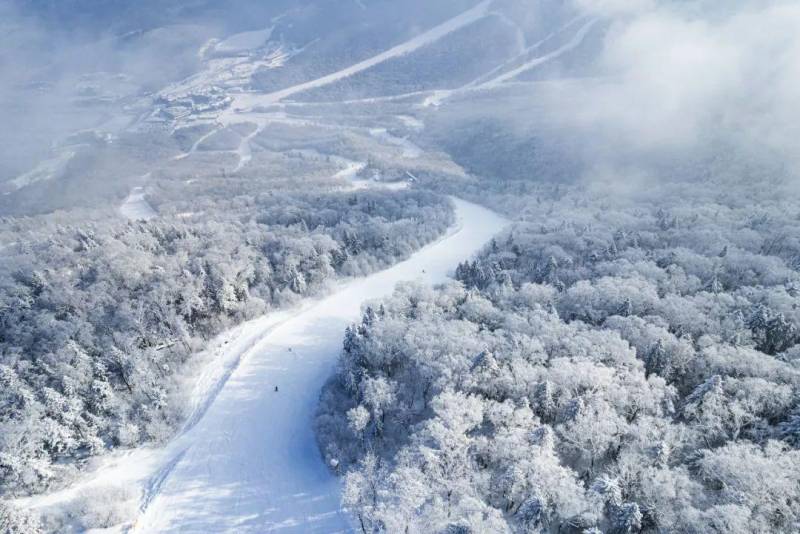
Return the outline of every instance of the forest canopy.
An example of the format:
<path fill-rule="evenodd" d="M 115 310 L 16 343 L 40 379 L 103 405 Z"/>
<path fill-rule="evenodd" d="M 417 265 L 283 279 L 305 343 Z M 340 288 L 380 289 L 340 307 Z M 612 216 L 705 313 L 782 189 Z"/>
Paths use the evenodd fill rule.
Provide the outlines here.
<path fill-rule="evenodd" d="M 163 440 L 172 435 L 186 408 L 176 382 L 203 344 L 224 328 L 325 291 L 338 278 L 365 274 L 398 261 L 441 234 L 452 222 L 452 212 L 445 198 L 424 192 L 401 192 L 391 195 L 365 191 L 310 194 L 260 195 L 219 214 L 190 220 L 174 217 L 138 223 L 103 219 L 98 224 L 61 224 L 58 215 L 33 221 L 8 221 L 6 230 L 18 238 L 0 269 L 0 492 L 13 493 L 40 490 L 83 460 L 110 449 Z"/>
<path fill-rule="evenodd" d="M 400 287 L 392 298 L 368 305 L 361 323 L 347 330 L 337 373 L 322 394 L 317 426 L 326 460 L 345 478 L 344 502 L 357 516 L 364 532 L 795 532 L 800 523 L 800 210 L 780 186 L 770 193 L 754 187 L 682 183 L 680 188 L 665 184 L 633 198 L 609 195 L 596 198 L 584 188 L 544 187 L 519 203 L 528 202 L 522 221 L 492 243 L 481 256 L 458 266 L 455 282 L 433 289 L 412 284 Z"/>

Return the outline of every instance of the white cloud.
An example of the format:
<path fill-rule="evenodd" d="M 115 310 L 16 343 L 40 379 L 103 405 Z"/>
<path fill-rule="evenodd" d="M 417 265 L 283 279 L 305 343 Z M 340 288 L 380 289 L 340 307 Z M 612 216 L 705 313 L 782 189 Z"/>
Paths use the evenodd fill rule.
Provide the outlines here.
<path fill-rule="evenodd" d="M 633 13 L 645 11 L 656 6 L 656 0 L 574 0 L 574 4 L 581 10 L 587 13 L 607 15 L 616 15 Z"/>
<path fill-rule="evenodd" d="M 767 151 L 776 151 L 797 166 L 800 156 L 796 141 L 800 136 L 800 104 L 797 99 L 800 87 L 800 3 L 777 1 L 765 2 L 735 1 L 722 7 L 710 2 L 659 2 L 608 0 L 576 0 L 592 13 L 607 16 L 611 22 L 598 65 L 603 83 L 579 85 L 565 94 L 563 90 L 554 99 L 570 98 L 570 105 L 558 109 L 576 109 L 565 117 L 567 125 L 596 132 L 617 144 L 614 148 L 651 151 L 673 148 L 698 148 L 707 138 L 721 136 L 734 137 L 741 146 L 760 147 Z"/>

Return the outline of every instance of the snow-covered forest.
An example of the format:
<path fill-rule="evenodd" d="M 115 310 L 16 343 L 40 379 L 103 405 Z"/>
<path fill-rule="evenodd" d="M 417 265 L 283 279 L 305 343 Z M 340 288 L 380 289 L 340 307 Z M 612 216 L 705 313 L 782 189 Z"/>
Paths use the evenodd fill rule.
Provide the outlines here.
<path fill-rule="evenodd" d="M 26 243 L 3 263 L 0 278 L 2 310 L 0 420 L 0 468 L 3 491 L 29 491 L 44 487 L 70 460 L 83 459 L 111 447 L 128 447 L 169 437 L 184 408 L 173 380 L 204 342 L 225 328 L 325 290 L 337 277 L 363 275 L 401 259 L 442 233 L 451 224 L 451 213 L 442 197 L 411 192 L 389 197 L 369 192 L 267 197 L 251 200 L 229 220 L 125 222 L 72 226 L 49 220 L 34 228 L 30 221 L 10 222 L 10 231 Z"/>
<path fill-rule="evenodd" d="M 746 2 L 727 5 L 586 1 L 589 12 L 613 13 L 614 22 L 601 38 L 590 38 L 612 78 L 562 79 L 586 73 L 581 57 L 559 64 L 561 80 L 540 71 L 541 82 L 473 97 L 454 95 L 427 124 L 426 135 L 471 174 L 467 180 L 422 178 L 423 185 L 479 201 L 514 218 L 515 224 L 474 259 L 465 259 L 455 271 L 455 281 L 436 288 L 415 284 L 402 285 L 391 299 L 370 302 L 361 321 L 347 329 L 337 371 L 321 395 L 316 426 L 325 461 L 344 480 L 343 498 L 360 532 L 788 533 L 800 530 L 800 211 L 795 130 L 783 121 L 799 111 L 783 90 L 795 86 L 797 44 L 781 21 L 800 20 L 796 9 L 778 1 L 767 7 Z M 760 24 L 776 31 L 770 38 L 753 29 Z M 758 53 L 767 42 L 777 57 Z M 787 68 L 761 69 L 762 61 Z"/>
<path fill-rule="evenodd" d="M 794 0 L 276 0 L 0 1 L 0 339 L 0 534 L 135 532 L 530 534 L 800 533 L 800 105 L 800 8 Z"/>
<path fill-rule="evenodd" d="M 779 185 L 766 193 L 759 185 L 685 184 L 657 187 L 633 199 L 622 200 L 564 188 L 545 188 L 526 202 L 533 207 L 506 235 L 498 236 L 479 258 L 459 265 L 454 282 L 436 289 L 412 284 L 400 287 L 391 299 L 370 304 L 361 323 L 347 330 L 338 372 L 322 396 L 317 424 L 325 457 L 345 477 L 344 499 L 365 532 L 792 532 L 800 525 L 800 245 L 800 210 Z"/>

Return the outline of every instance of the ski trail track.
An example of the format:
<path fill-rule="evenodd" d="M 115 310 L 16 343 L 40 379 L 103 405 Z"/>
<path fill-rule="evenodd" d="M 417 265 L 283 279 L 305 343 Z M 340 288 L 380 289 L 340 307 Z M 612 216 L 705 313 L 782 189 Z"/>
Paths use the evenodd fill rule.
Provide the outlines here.
<path fill-rule="evenodd" d="M 251 141 L 261 134 L 266 127 L 267 123 L 262 120 L 258 120 L 256 129 L 251 133 L 243 137 L 240 146 L 236 152 L 239 158 L 237 166 L 234 170 L 234 172 L 238 172 L 244 168 L 252 159 L 252 150 Z"/>
<path fill-rule="evenodd" d="M 582 44 L 588 34 L 598 21 L 594 19 L 584 24 L 576 33 L 571 40 L 551 53 L 538 57 L 524 63 L 518 67 L 504 73 L 484 83 L 477 85 L 476 88 L 481 89 L 493 88 L 508 81 L 513 79 L 527 71 L 561 56 L 575 49 Z"/>
<path fill-rule="evenodd" d="M 301 108 L 312 107 L 321 107 L 333 105 L 364 105 L 391 102 L 422 100 L 423 107 L 440 104 L 451 97 L 495 89 L 505 85 L 521 74 L 554 60 L 572 51 L 581 45 L 590 31 L 600 22 L 595 18 L 584 23 L 567 43 L 552 52 L 531 59 L 510 70 L 506 70 L 516 62 L 584 19 L 580 17 L 572 20 L 540 41 L 526 48 L 523 52 L 462 87 L 451 89 L 429 89 L 405 93 L 337 101 L 295 101 L 283 102 L 277 101 L 265 102 L 264 106 L 272 105 Z M 237 108 L 239 113 L 246 112 L 245 107 Z"/>
<path fill-rule="evenodd" d="M 493 79 L 505 70 L 513 67 L 518 62 L 530 54 L 541 48 L 579 22 L 585 17 L 578 17 L 569 21 L 532 45 L 525 47 L 520 53 L 504 62 L 488 72 L 462 87 L 463 90 L 473 88 Z"/>
<path fill-rule="evenodd" d="M 250 349 L 246 351 L 217 390 L 210 404 L 202 409 L 197 420 L 171 449 L 150 483 L 144 499 L 149 504 L 135 526 L 134 532 L 325 532 L 350 531 L 349 519 L 340 507 L 340 482 L 326 469 L 317 447 L 311 424 L 321 388 L 334 369 L 341 346 L 343 328 L 358 319 L 363 301 L 387 295 L 399 281 L 419 279 L 428 283 L 443 282 L 458 262 L 475 253 L 506 225 L 506 221 L 490 211 L 454 198 L 459 225 L 448 236 L 416 253 L 411 259 L 374 275 L 348 283 L 331 296 L 314 302 L 298 313 L 278 323 Z"/>
<path fill-rule="evenodd" d="M 188 158 L 197 152 L 201 144 L 220 131 L 221 129 L 220 127 L 216 127 L 207 133 L 203 135 L 194 142 L 189 151 L 178 155 L 173 158 L 174 161 L 179 161 Z"/>
<path fill-rule="evenodd" d="M 95 461 L 93 470 L 69 488 L 15 501 L 18 506 L 38 510 L 65 505 L 84 494 L 113 487 L 141 488 L 140 516 L 133 524 L 116 528 L 143 533 L 177 532 L 186 533 L 229 532 L 255 533 L 279 531 L 291 533 L 351 531 L 349 519 L 340 506 L 340 484 L 323 463 L 311 425 L 322 385 L 334 371 L 345 327 L 359 319 L 362 302 L 389 295 L 397 283 L 415 279 L 428 284 L 443 282 L 459 262 L 473 255 L 509 222 L 481 206 L 453 198 L 458 223 L 442 238 L 416 252 L 409 259 L 377 274 L 343 283 L 328 298 L 306 300 L 293 309 L 278 311 L 233 328 L 217 337 L 198 359 L 205 364 L 198 374 L 186 380 L 194 382 L 188 418 L 180 433 L 167 444 L 109 454 Z"/>
<path fill-rule="evenodd" d="M 388 295 L 397 282 L 416 279 L 429 284 L 444 281 L 457 263 L 476 253 L 491 237 L 503 229 L 508 222 L 487 209 L 454 198 L 459 226 L 441 240 L 418 251 L 410 259 L 378 274 L 349 282 L 327 298 L 309 301 L 298 307 L 257 319 L 223 334 L 209 365 L 199 374 L 192 396 L 190 414 L 179 435 L 163 447 L 143 448 L 111 455 L 96 462 L 98 469 L 67 490 L 17 501 L 38 508 L 65 503 L 86 490 L 113 485 L 127 485 L 142 488 L 141 515 L 131 528 L 132 532 L 350 532 L 350 520 L 340 506 L 340 484 L 323 463 L 312 431 L 312 420 L 321 387 L 334 370 L 345 326 L 358 319 L 363 301 Z M 238 171 L 252 160 L 251 142 L 276 118 L 264 117 L 263 110 L 305 90 L 323 87 L 430 44 L 489 15 L 492 0 L 485 0 L 471 9 L 383 53 L 332 74 L 269 94 L 235 93 L 233 104 L 216 119 L 216 127 L 196 141 L 188 152 L 174 159 L 184 159 L 196 153 L 202 143 L 223 128 L 241 122 L 256 122 L 257 129 L 244 137 L 235 153 L 239 155 Z M 497 88 L 525 72 L 578 47 L 597 21 L 590 21 L 579 28 L 571 40 L 553 52 L 527 61 L 510 70 L 509 62 L 465 87 L 452 90 L 430 91 L 350 101 L 376 102 L 428 95 L 436 102 L 456 94 Z M 327 104 L 290 102 L 297 106 Z M 342 171 L 348 177 L 357 166 Z"/>
<path fill-rule="evenodd" d="M 275 104 L 295 94 L 328 85 L 354 75 L 378 65 L 388 60 L 411 53 L 483 18 L 489 14 L 489 8 L 493 0 L 484 0 L 473 8 L 419 35 L 412 39 L 370 58 L 328 75 L 281 90 L 266 94 L 249 93 L 233 94 L 234 101 L 230 108 L 234 111 L 238 109 L 252 109 L 256 107 Z"/>

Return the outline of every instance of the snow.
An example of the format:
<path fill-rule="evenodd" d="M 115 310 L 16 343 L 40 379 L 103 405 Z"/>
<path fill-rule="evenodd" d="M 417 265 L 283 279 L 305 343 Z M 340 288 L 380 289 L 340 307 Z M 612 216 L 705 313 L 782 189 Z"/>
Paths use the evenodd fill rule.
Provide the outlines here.
<path fill-rule="evenodd" d="M 425 123 L 421 120 L 415 117 L 408 115 L 397 115 L 396 118 L 402 122 L 406 127 L 416 132 L 422 132 L 425 128 Z"/>
<path fill-rule="evenodd" d="M 246 52 L 250 50 L 257 49 L 265 45 L 272 35 L 275 26 L 264 29 L 239 33 L 231 36 L 216 44 L 215 48 L 215 52 L 219 54 L 232 54 Z"/>
<path fill-rule="evenodd" d="M 185 159 L 190 157 L 197 152 L 199 148 L 203 143 L 221 130 L 221 128 L 216 128 L 203 135 L 195 141 L 189 151 L 178 155 L 172 158 L 177 161 Z"/>
<path fill-rule="evenodd" d="M 510 30 L 514 33 L 517 43 L 517 47 L 522 54 L 527 48 L 527 39 L 524 30 L 513 20 L 500 11 L 494 11 L 490 14 L 504 24 L 508 26 Z"/>
<path fill-rule="evenodd" d="M 350 160 L 349 159 L 337 156 L 330 156 L 331 160 L 343 166 L 342 170 L 333 175 L 334 179 L 356 180 L 357 176 L 367 167 L 367 163 L 365 162 Z"/>
<path fill-rule="evenodd" d="M 261 120 L 257 122 L 257 127 L 249 134 L 243 137 L 241 142 L 236 152 L 239 159 L 237 166 L 234 170 L 235 173 L 241 170 L 252 161 L 252 150 L 251 141 L 259 135 L 260 135 L 267 125 L 265 121 Z"/>
<path fill-rule="evenodd" d="M 401 191 L 409 188 L 410 184 L 408 181 L 399 181 L 387 182 L 371 179 L 354 179 L 351 184 L 351 190 L 377 189 L 381 189 L 393 191 Z"/>
<path fill-rule="evenodd" d="M 254 107 L 272 105 L 291 96 L 308 90 L 325 86 L 349 77 L 378 65 L 388 60 L 411 53 L 440 39 L 487 16 L 492 0 L 485 0 L 473 8 L 419 35 L 412 39 L 370 58 L 328 75 L 278 91 L 266 94 L 248 93 L 233 95 L 235 100 L 232 109 L 253 109 Z"/>
<path fill-rule="evenodd" d="M 402 154 L 404 158 L 414 159 L 421 157 L 423 152 L 419 147 L 407 139 L 395 136 L 388 132 L 388 130 L 384 128 L 374 128 L 370 130 L 370 134 L 375 138 L 385 142 L 385 143 L 399 147 L 403 150 Z"/>
<path fill-rule="evenodd" d="M 339 484 L 322 462 L 311 427 L 311 422 L 321 387 L 332 372 L 339 352 L 344 328 L 359 317 L 361 305 L 365 300 L 384 295 L 399 281 L 417 278 L 429 282 L 441 282 L 458 262 L 473 253 L 504 226 L 505 221 L 483 208 L 455 199 L 459 221 L 458 230 L 439 242 L 419 252 L 410 260 L 378 274 L 352 282 L 336 293 L 277 325 L 247 352 L 196 425 L 174 466 L 168 464 L 169 470 L 137 526 L 143 532 L 235 530 L 239 532 L 263 532 L 278 529 L 289 532 L 331 532 L 348 529 L 348 521 L 339 506 Z"/>
<path fill-rule="evenodd" d="M 146 193 L 143 187 L 134 187 L 128 196 L 119 208 L 121 214 L 130 220 L 150 220 L 158 215 L 146 199 Z"/>
<path fill-rule="evenodd" d="M 573 50 L 582 44 L 586 36 L 592 28 L 599 22 L 595 18 L 583 25 L 576 33 L 571 40 L 551 53 L 533 59 L 524 63 L 518 67 L 502 74 L 491 80 L 478 86 L 478 88 L 486 88 L 495 87 L 503 83 L 513 79 L 525 72 L 542 64 L 546 63 L 563 55 Z"/>
<path fill-rule="evenodd" d="M 39 182 L 52 180 L 62 175 L 65 171 L 68 164 L 76 154 L 74 151 L 66 150 L 53 157 L 40 163 L 33 169 L 9 181 L 8 185 L 12 186 L 13 190 L 18 190 L 28 186 Z"/>
<path fill-rule="evenodd" d="M 369 104 L 395 101 L 414 98 L 422 98 L 421 108 L 437 107 L 453 96 L 479 91 L 495 89 L 509 82 L 525 72 L 556 59 L 572 51 L 582 44 L 588 33 L 599 21 L 595 19 L 590 20 L 578 29 L 569 42 L 550 53 L 527 60 L 514 68 L 504 72 L 509 66 L 571 27 L 582 19 L 578 18 L 571 21 L 544 39 L 531 46 L 524 49 L 519 55 L 469 83 L 456 89 L 439 89 L 420 91 L 394 95 L 346 100 L 337 103 L 344 104 Z M 296 102 L 292 105 L 313 106 L 311 105 L 327 105 L 331 102 Z M 409 116 L 397 116 L 407 126 L 413 129 L 418 129 L 412 124 L 407 122 L 408 118 L 415 119 Z M 498 15 L 493 12 L 487 15 Z M 420 126 L 424 129 L 424 122 Z"/>
<path fill-rule="evenodd" d="M 460 88 L 451 90 L 435 90 L 423 100 L 422 107 L 438 107 L 445 101 L 455 95 L 470 92 L 495 89 L 511 81 L 523 73 L 554 60 L 572 51 L 581 45 L 592 28 L 598 23 L 598 19 L 592 19 L 581 26 L 567 43 L 550 53 L 528 60 L 516 67 L 487 80 L 483 82 L 484 76 Z M 561 31 L 571 26 L 576 21 L 572 21 L 561 29 L 526 50 L 531 51 L 550 39 Z M 492 71 L 490 75 L 502 70 L 505 64 Z"/>
<path fill-rule="evenodd" d="M 326 298 L 306 302 L 297 309 L 277 312 L 242 325 L 218 337 L 203 356 L 209 363 L 197 377 L 191 399 L 191 413 L 182 432 L 163 447 L 142 448 L 100 459 L 99 468 L 68 489 L 19 501 L 19 505 L 38 508 L 62 504 L 92 489 L 124 485 L 142 487 L 141 515 L 133 526 L 132 532 L 325 532 L 350 531 L 349 519 L 340 506 L 340 482 L 327 469 L 318 450 L 311 425 L 320 389 L 335 367 L 345 327 L 359 318 L 362 302 L 387 295 L 398 282 L 416 279 L 426 283 L 442 282 L 458 263 L 472 255 L 508 222 L 485 208 L 454 198 L 458 223 L 447 236 L 415 253 L 410 259 L 375 275 L 347 282 Z"/>

